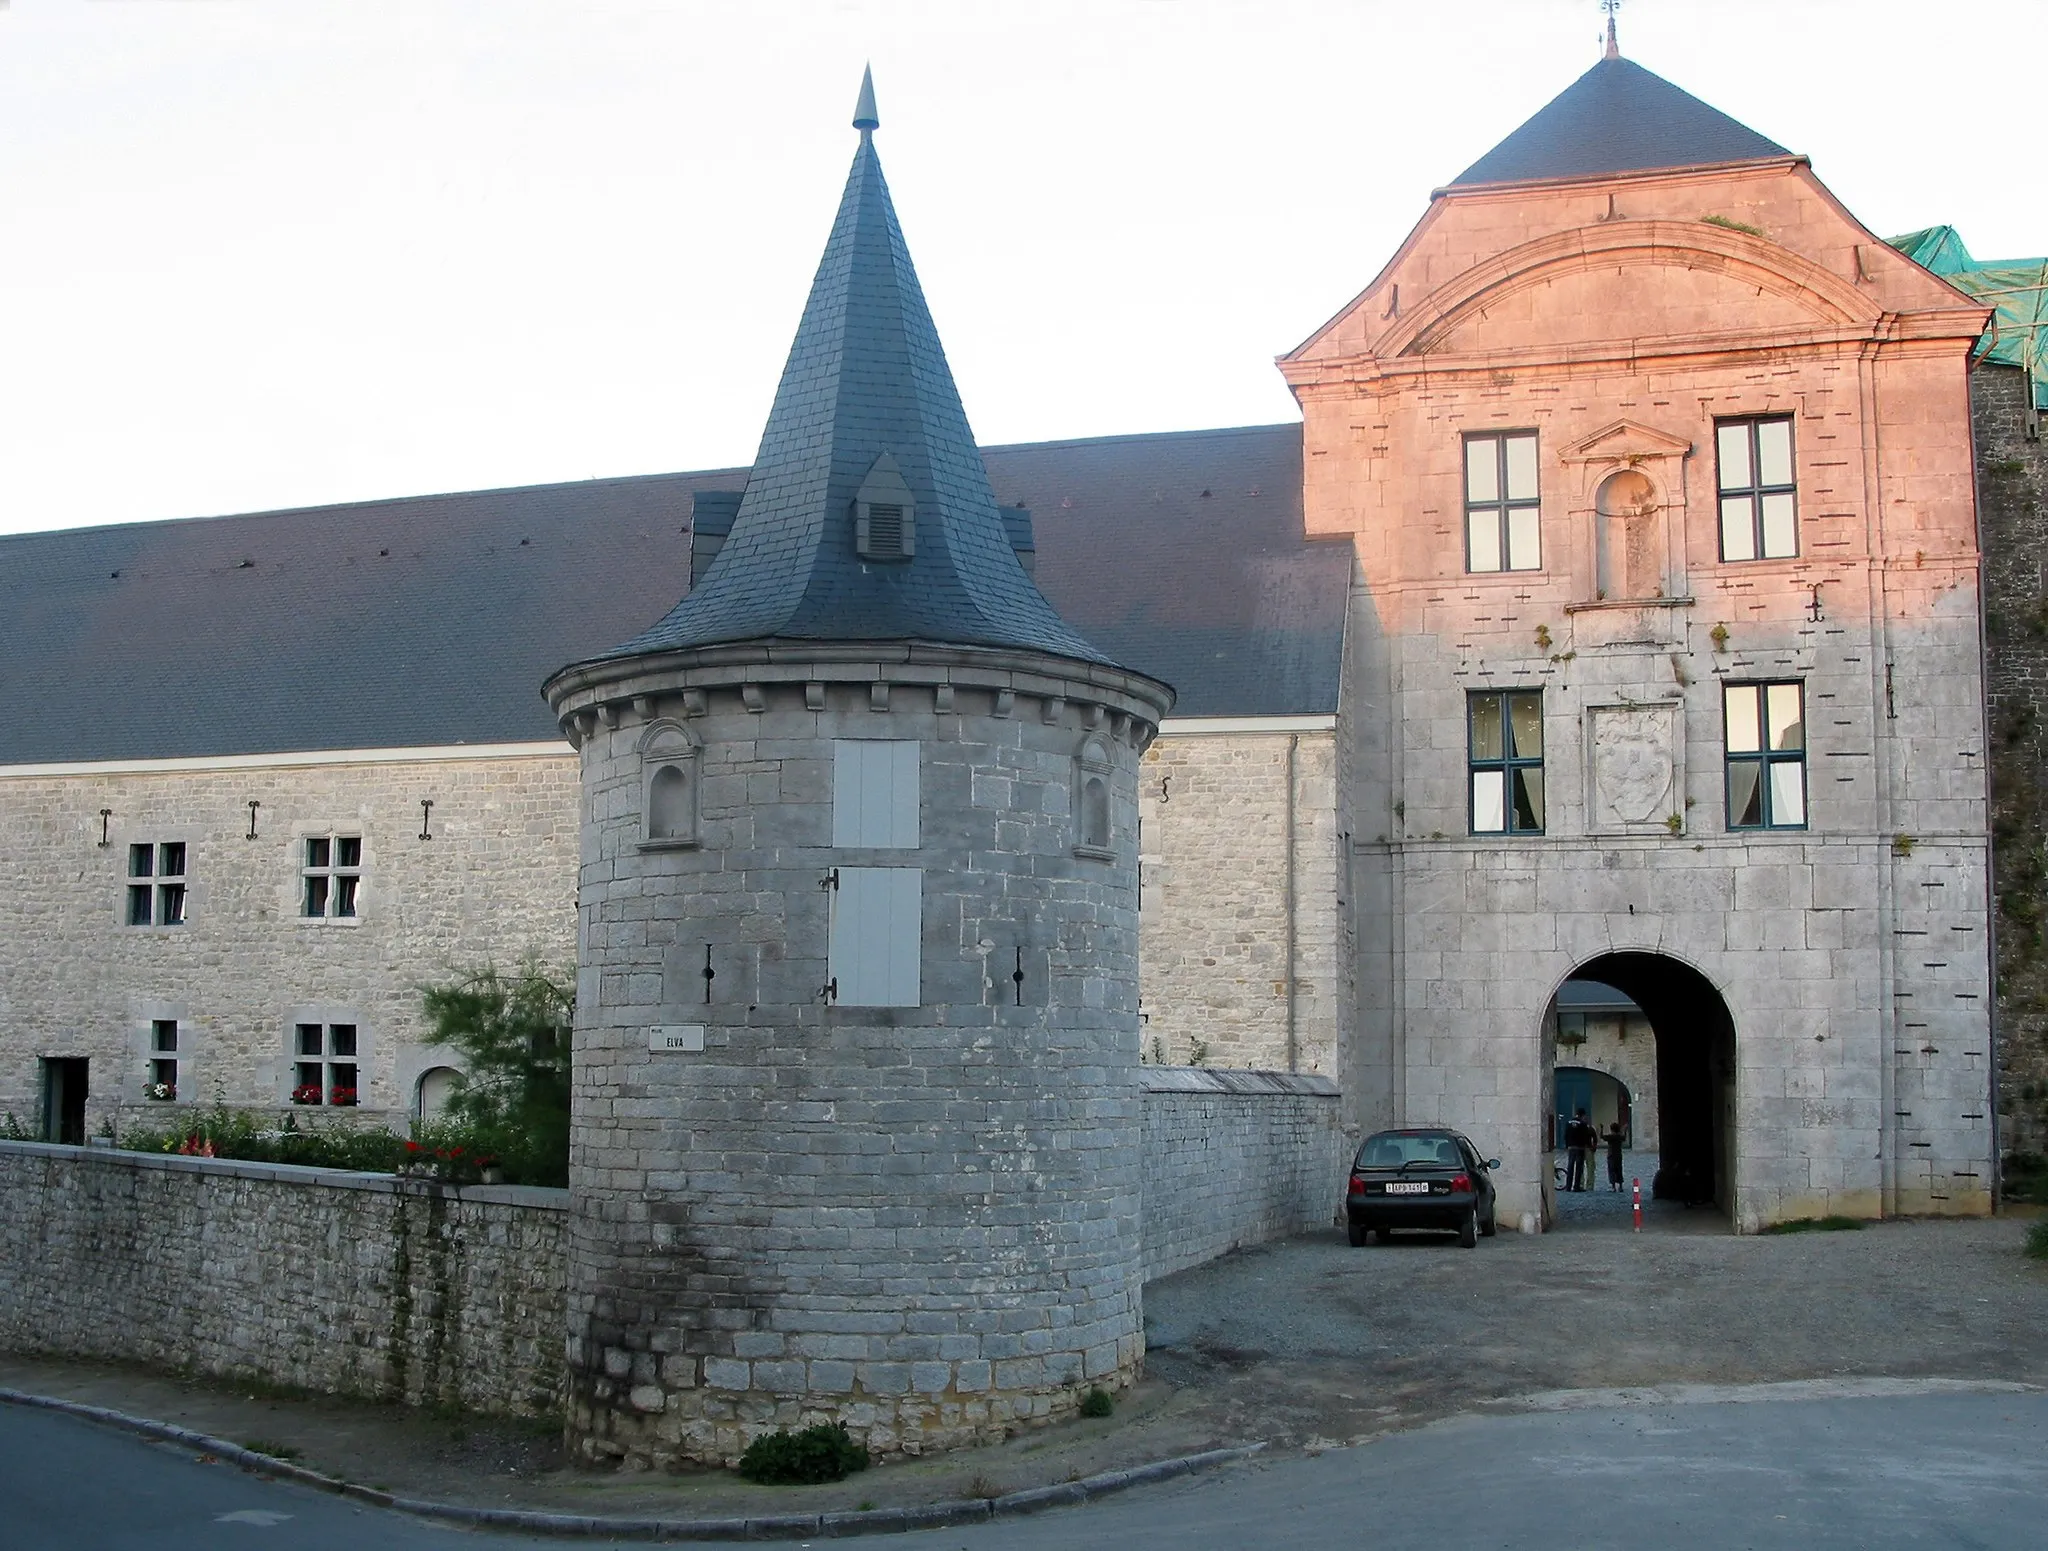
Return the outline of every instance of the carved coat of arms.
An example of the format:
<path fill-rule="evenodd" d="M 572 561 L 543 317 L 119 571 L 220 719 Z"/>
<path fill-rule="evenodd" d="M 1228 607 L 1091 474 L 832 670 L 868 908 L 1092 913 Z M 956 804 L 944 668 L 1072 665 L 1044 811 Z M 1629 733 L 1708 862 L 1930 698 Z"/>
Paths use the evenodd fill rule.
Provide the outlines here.
<path fill-rule="evenodd" d="M 1674 774 L 1669 711 L 1632 709 L 1601 710 L 1596 717 L 1595 748 L 1595 776 L 1600 796 L 1610 813 L 1625 823 L 1640 823 L 1662 817 Z"/>

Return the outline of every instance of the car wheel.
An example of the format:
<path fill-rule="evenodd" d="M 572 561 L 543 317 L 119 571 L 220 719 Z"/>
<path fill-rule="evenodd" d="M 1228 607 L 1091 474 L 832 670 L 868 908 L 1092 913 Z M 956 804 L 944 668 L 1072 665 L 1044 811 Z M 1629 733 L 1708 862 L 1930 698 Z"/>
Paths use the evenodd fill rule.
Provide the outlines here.
<path fill-rule="evenodd" d="M 1497 1219 L 1495 1210 L 1490 1207 L 1488 1214 L 1479 1226 L 1479 1234 L 1484 1237 L 1495 1237 L 1497 1232 Z"/>
<path fill-rule="evenodd" d="M 1477 1218 L 1476 1207 L 1470 1207 L 1460 1226 L 1459 1233 L 1459 1242 L 1462 1247 L 1469 1249 L 1476 1246 L 1477 1238 Z"/>
<path fill-rule="evenodd" d="M 1347 1230 L 1349 1245 L 1354 1248 L 1366 1246 L 1368 1230 L 1361 1224 L 1353 1221 L 1347 1223 Z"/>

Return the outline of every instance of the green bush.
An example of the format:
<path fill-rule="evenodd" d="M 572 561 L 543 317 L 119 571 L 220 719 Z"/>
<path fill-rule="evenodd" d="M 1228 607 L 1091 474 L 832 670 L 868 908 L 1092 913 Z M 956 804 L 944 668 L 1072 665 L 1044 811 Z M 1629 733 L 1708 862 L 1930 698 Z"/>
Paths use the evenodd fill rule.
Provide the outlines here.
<path fill-rule="evenodd" d="M 842 1424 L 820 1424 L 793 1434 L 784 1430 L 758 1437 L 748 1446 L 737 1469 L 744 1479 L 763 1484 L 815 1484 L 841 1480 L 850 1473 L 868 1468 L 867 1452 L 853 1443 Z"/>
<path fill-rule="evenodd" d="M 395 1172 L 403 1161 L 407 1140 L 382 1127 L 354 1127 L 342 1122 L 300 1123 L 297 1115 L 286 1115 L 280 1124 L 263 1113 L 217 1105 L 176 1118 L 175 1124 L 134 1127 L 119 1134 L 117 1144 L 125 1149 L 311 1166 L 363 1172 Z"/>
<path fill-rule="evenodd" d="M 2026 1241 L 2026 1254 L 2031 1258 L 2048 1261 L 2048 1218 L 2043 1218 L 2032 1223 L 2029 1228 Z"/>
<path fill-rule="evenodd" d="M 1111 1416 L 1114 1410 L 1114 1401 L 1112 1396 L 1106 1391 L 1098 1387 L 1089 1390 L 1080 1403 L 1079 1414 L 1085 1418 L 1099 1418 Z"/>
<path fill-rule="evenodd" d="M 447 1118 L 413 1155 L 457 1146 L 470 1158 L 480 1151 L 494 1158 L 508 1183 L 566 1186 L 568 1170 L 570 1065 L 575 994 L 572 979 L 552 977 L 531 960 L 513 976 L 503 976 L 492 966 L 444 986 L 423 988 L 423 1008 L 436 1041 L 460 1051 L 467 1068 L 450 1099 Z"/>

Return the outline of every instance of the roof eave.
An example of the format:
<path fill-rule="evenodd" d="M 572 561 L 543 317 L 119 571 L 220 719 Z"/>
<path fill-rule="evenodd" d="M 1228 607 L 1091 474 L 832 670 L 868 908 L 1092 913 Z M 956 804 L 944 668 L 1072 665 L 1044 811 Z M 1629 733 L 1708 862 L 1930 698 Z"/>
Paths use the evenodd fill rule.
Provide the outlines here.
<path fill-rule="evenodd" d="M 1431 202 L 1442 198 L 1575 187 L 1605 183 L 1720 174 L 1741 170 L 1788 169 L 1811 166 L 1809 156 L 1790 153 L 1780 156 L 1740 159 L 1731 161 L 1609 171 L 1550 178 L 1510 179 L 1479 183 L 1454 183 L 1431 190 Z"/>

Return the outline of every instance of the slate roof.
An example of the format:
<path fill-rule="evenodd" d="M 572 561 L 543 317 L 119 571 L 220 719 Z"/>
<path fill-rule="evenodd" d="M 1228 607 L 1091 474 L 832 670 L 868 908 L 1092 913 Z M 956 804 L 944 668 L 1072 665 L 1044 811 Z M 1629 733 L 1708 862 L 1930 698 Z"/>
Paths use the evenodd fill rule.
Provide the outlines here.
<path fill-rule="evenodd" d="M 1604 58 L 1450 183 L 1449 187 L 1582 178 L 1606 174 L 1780 158 L 1792 153 L 1630 60 L 1616 56 Z"/>
<path fill-rule="evenodd" d="M 757 640 L 915 640 L 1035 649 L 1094 662 L 1111 661 L 1061 620 L 1026 576 L 1009 541 L 899 227 L 873 142 L 872 87 L 864 81 L 856 122 L 862 133 L 835 220 L 788 357 L 746 490 L 727 540 L 699 586 L 653 627 L 601 656 L 612 658 L 683 647 Z M 914 553 L 906 560 L 866 561 L 856 550 L 853 508 L 857 490 L 883 455 L 892 455 L 914 499 Z"/>
<path fill-rule="evenodd" d="M 558 739 L 559 730 L 538 689 L 546 675 L 648 628 L 688 586 L 691 494 L 740 487 L 748 470 L 728 469 L 0 537 L 0 765 Z M 1350 561 L 1348 544 L 1302 537 L 1300 427 L 1283 425 L 990 448 L 983 459 L 997 496 L 1034 507 L 1039 580 L 1051 602 L 1085 635 L 1129 665 L 1178 687 L 1177 717 L 1335 713 Z"/>

